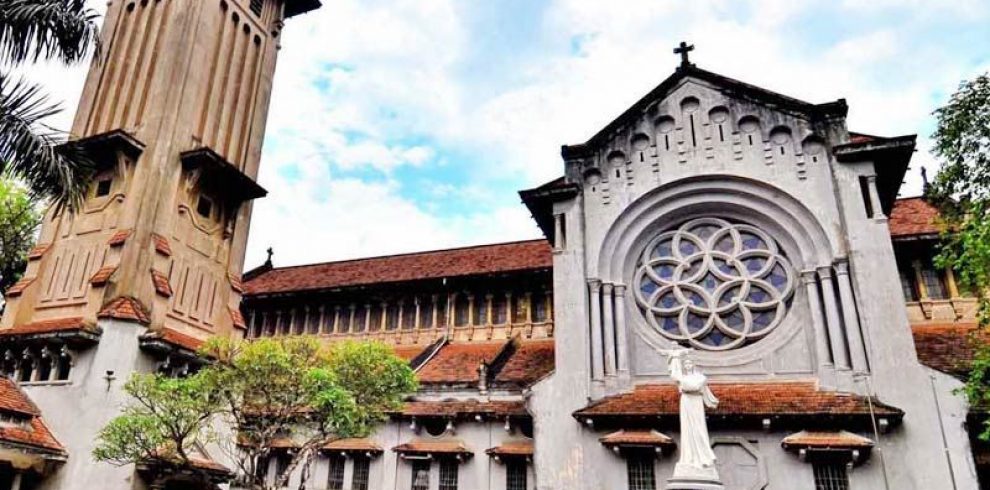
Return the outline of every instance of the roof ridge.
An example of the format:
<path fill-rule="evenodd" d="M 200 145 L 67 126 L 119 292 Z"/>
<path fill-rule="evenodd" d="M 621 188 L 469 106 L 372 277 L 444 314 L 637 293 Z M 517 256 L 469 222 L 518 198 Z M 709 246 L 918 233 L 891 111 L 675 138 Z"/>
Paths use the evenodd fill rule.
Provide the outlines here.
<path fill-rule="evenodd" d="M 278 267 L 273 268 L 260 274 L 259 277 L 272 272 L 284 270 L 325 265 L 349 263 L 391 258 L 427 255 L 458 251 L 500 246 L 532 243 L 545 242 L 546 238 L 538 238 L 536 239 L 531 239 L 472 245 L 422 251 L 418 252 L 409 252 L 394 254 L 387 254 L 349 259 L 335 260 Z"/>

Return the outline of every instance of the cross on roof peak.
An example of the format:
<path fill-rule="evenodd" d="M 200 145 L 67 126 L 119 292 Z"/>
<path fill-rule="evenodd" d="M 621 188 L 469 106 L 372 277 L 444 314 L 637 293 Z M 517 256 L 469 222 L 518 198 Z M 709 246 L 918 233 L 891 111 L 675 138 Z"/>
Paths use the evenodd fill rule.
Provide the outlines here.
<path fill-rule="evenodd" d="M 681 57 L 681 67 L 692 65 L 689 58 L 689 53 L 695 49 L 695 47 L 692 43 L 690 46 L 687 42 L 682 41 L 673 51 L 675 54 L 679 54 Z"/>

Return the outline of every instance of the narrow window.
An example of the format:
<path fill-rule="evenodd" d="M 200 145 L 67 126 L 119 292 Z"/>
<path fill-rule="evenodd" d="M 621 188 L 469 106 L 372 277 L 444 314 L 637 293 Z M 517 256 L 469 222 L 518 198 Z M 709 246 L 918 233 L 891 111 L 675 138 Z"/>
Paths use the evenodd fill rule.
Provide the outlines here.
<path fill-rule="evenodd" d="M 353 460 L 353 472 L 351 490 L 368 490 L 370 478 L 370 459 L 365 456 L 355 456 Z"/>
<path fill-rule="evenodd" d="M 826 463 L 824 464 L 814 464 L 813 467 L 815 486 L 815 490 L 849 490 L 849 482 L 846 465 L 839 463 Z"/>
<path fill-rule="evenodd" d="M 458 478 L 459 462 L 455 459 L 450 458 L 441 460 L 439 470 L 439 490 L 458 490 Z"/>
<path fill-rule="evenodd" d="M 725 141 L 724 136 L 724 131 L 723 126 L 724 125 L 720 124 L 718 126 L 720 142 L 724 142 Z"/>
<path fill-rule="evenodd" d="M 859 181 L 861 194 L 864 204 L 866 215 L 869 219 L 875 216 L 875 210 L 873 209 L 872 200 L 870 194 L 870 186 L 868 178 L 864 176 L 860 176 Z"/>
<path fill-rule="evenodd" d="M 31 357 L 26 357 L 21 361 L 20 366 L 20 375 L 18 379 L 21 382 L 28 382 L 32 381 L 32 377 L 34 370 L 34 359 Z"/>
<path fill-rule="evenodd" d="M 670 149 L 669 135 L 664 135 L 665 149 L 665 150 L 669 151 Z"/>
<path fill-rule="evenodd" d="M 917 295 L 913 271 L 909 268 L 899 270 L 899 274 L 902 290 L 905 300 L 910 302 L 917 301 L 918 297 Z"/>
<path fill-rule="evenodd" d="M 104 197 L 109 195 L 111 191 L 112 185 L 112 179 L 104 179 L 97 182 L 95 192 L 95 197 Z"/>
<path fill-rule="evenodd" d="M 629 454 L 627 458 L 627 463 L 628 485 L 629 490 L 656 490 L 656 485 L 654 467 L 654 459 L 653 455 L 647 452 Z"/>
<path fill-rule="evenodd" d="M 691 128 L 692 146 L 697 147 L 697 142 L 695 124 L 694 116 L 693 114 L 689 116 Z"/>
<path fill-rule="evenodd" d="M 329 458 L 329 473 L 327 486 L 328 490 L 343 490 L 344 486 L 344 480 L 345 460 L 343 456 L 339 455 L 331 455 Z"/>
<path fill-rule="evenodd" d="M 534 323 L 539 323 L 547 321 L 548 317 L 546 305 L 546 296 L 542 293 L 535 293 L 532 297 L 532 319 Z"/>
<path fill-rule="evenodd" d="M 753 141 L 753 136 L 751 135 L 747 135 L 748 139 L 748 143 L 751 147 L 752 146 L 754 142 Z"/>
<path fill-rule="evenodd" d="M 507 323 L 507 298 L 501 293 L 496 293 L 492 301 L 492 320 L 493 325 L 503 325 Z"/>
<path fill-rule="evenodd" d="M 921 275 L 928 294 L 928 299 L 938 300 L 947 299 L 948 295 L 947 289 L 944 280 L 943 272 L 935 268 L 931 261 L 927 261 L 922 264 Z"/>
<path fill-rule="evenodd" d="M 56 380 L 61 381 L 65 381 L 69 380 L 70 373 L 72 364 L 72 360 L 70 356 L 66 353 L 61 353 L 58 358 L 57 365 Z"/>
<path fill-rule="evenodd" d="M 514 459 L 506 462 L 506 490 L 527 490 L 527 465 L 525 461 Z"/>
<path fill-rule="evenodd" d="M 262 13 L 263 9 L 263 0 L 251 0 L 250 5 L 250 9 L 255 15 L 260 17 Z"/>
<path fill-rule="evenodd" d="M 213 206 L 213 202 L 208 198 L 204 196 L 200 196 L 198 200 L 197 207 L 197 212 L 201 217 L 208 218 L 212 217 Z"/>
<path fill-rule="evenodd" d="M 430 490 L 429 474 L 430 472 L 430 465 L 429 461 L 417 460 L 413 462 L 411 486 L 411 490 Z"/>

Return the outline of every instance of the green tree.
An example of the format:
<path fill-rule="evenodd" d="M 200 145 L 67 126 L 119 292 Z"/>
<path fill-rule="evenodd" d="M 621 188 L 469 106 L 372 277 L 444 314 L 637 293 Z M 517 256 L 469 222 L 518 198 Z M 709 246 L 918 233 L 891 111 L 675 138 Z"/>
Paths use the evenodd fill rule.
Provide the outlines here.
<path fill-rule="evenodd" d="M 12 180 L 0 178 L 0 294 L 20 279 L 26 265 L 27 256 L 35 241 L 35 235 L 41 222 L 42 217 L 35 202 L 30 197 L 27 191 Z"/>
<path fill-rule="evenodd" d="M 380 343 L 342 342 L 327 347 L 310 337 L 264 339 L 248 342 L 212 339 L 201 352 L 214 361 L 199 372 L 184 379 L 171 379 L 158 375 L 136 375 L 124 386 L 134 401 L 101 432 L 94 457 L 118 465 L 152 461 L 178 467 L 189 465 L 189 453 L 197 445 L 214 444 L 233 462 L 241 485 L 250 489 L 284 488 L 292 472 L 300 470 L 303 489 L 318 450 L 336 438 L 365 436 L 386 419 L 387 413 L 400 407 L 404 396 L 416 390 L 416 380 L 408 364 L 394 355 L 390 348 Z M 277 454 L 289 459 L 278 474 L 267 473 L 270 459 Z"/>
<path fill-rule="evenodd" d="M 986 341 L 986 329 L 990 322 L 990 301 L 987 296 L 990 286 L 990 76 L 984 74 L 961 84 L 947 104 L 936 111 L 937 128 L 934 134 L 934 152 L 944 164 L 927 192 L 929 199 L 940 207 L 946 227 L 938 260 L 940 266 L 953 268 L 961 287 L 978 295 L 978 317 L 981 327 L 971 338 L 975 349 L 975 357 L 963 392 L 972 406 L 987 406 L 990 402 L 990 346 Z M 981 436 L 984 440 L 990 440 L 990 424 L 985 424 Z"/>
<path fill-rule="evenodd" d="M 81 146 L 66 143 L 65 134 L 46 125 L 44 121 L 61 110 L 57 104 L 53 104 L 37 85 L 13 78 L 8 72 L 0 69 L 0 175 L 13 175 L 25 182 L 35 195 L 51 198 L 54 204 L 74 206 L 80 202 L 91 179 L 93 165 Z M 98 42 L 97 14 L 85 6 L 85 0 L 2 0 L 0 4 L 0 65 L 10 66 L 47 59 L 73 64 L 84 60 L 87 54 Z"/>

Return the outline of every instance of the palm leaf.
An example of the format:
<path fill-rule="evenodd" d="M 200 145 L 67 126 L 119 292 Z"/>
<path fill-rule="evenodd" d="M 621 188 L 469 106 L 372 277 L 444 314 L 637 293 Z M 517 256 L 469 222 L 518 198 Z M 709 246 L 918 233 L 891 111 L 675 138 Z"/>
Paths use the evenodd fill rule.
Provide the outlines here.
<path fill-rule="evenodd" d="M 0 175 L 12 175 L 22 180 L 36 197 L 49 197 L 56 206 L 67 206 L 73 210 L 80 204 L 91 179 L 93 163 L 81 146 L 67 141 L 65 135 L 45 125 L 41 121 L 61 111 L 59 106 L 50 102 L 37 86 L 21 80 L 12 81 L 0 72 Z"/>
<path fill-rule="evenodd" d="M 91 47 L 98 44 L 99 30 L 96 21 L 98 17 L 94 10 L 85 7 L 85 0 L 0 0 L 0 58 L 11 63 L 19 63 L 42 59 L 57 59 L 67 64 L 75 63 L 83 60 Z"/>

